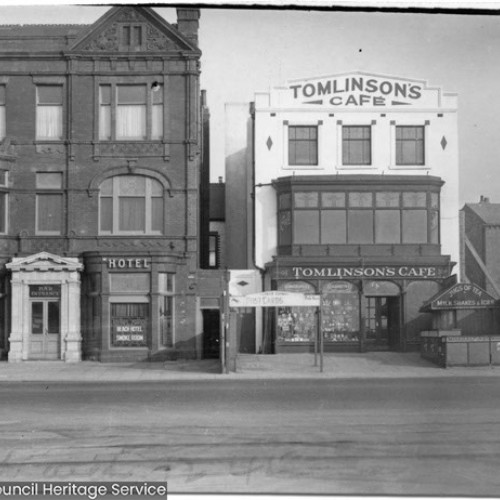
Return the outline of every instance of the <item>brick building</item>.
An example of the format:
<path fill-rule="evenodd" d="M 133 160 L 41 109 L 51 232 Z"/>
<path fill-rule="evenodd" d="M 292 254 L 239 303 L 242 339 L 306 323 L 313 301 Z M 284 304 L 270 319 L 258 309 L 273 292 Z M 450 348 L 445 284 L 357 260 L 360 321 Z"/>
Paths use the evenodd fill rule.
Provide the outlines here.
<path fill-rule="evenodd" d="M 231 214 L 226 223 L 227 259 L 228 268 L 260 272 L 262 292 L 283 292 L 250 300 L 284 299 L 286 293 L 304 296 L 302 305 L 297 298 L 289 299 L 294 305 L 252 310 L 239 309 L 238 315 L 241 325 L 255 317 L 255 329 L 239 332 L 239 346 L 254 346 L 254 352 L 300 352 L 313 350 L 317 338 L 323 337 L 326 350 L 357 351 L 367 349 L 413 350 L 419 348 L 421 331 L 431 328 L 431 316 L 419 310 L 424 302 L 454 281 L 453 268 L 459 257 L 457 95 L 419 80 L 358 72 L 300 79 L 256 94 L 252 104 L 230 104 L 226 106 L 226 211 Z M 308 295 L 320 295 L 321 309 L 306 305 Z M 238 298 L 239 304 L 247 304 L 246 299 Z"/>
<path fill-rule="evenodd" d="M 203 346 L 199 286 L 201 144 L 202 112 L 199 83 L 201 52 L 198 47 L 199 9 L 177 8 L 177 24 L 170 24 L 149 7 L 115 6 L 92 25 L 0 26 L 0 188 L 1 192 L 0 237 L 1 312 L 0 351 L 12 361 L 31 359 L 61 359 L 74 362 L 84 358 L 104 361 L 150 359 L 172 356 L 201 356 Z"/>

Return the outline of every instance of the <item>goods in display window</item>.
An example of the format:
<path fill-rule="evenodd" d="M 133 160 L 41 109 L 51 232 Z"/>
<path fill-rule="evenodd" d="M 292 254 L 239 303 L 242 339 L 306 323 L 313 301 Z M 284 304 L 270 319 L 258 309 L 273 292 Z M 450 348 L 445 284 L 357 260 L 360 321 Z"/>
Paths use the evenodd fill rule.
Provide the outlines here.
<path fill-rule="evenodd" d="M 317 331 L 316 314 L 316 308 L 312 307 L 283 307 L 278 309 L 278 316 L 277 321 L 278 331 L 277 340 L 280 342 L 310 342 L 314 341 L 314 336 Z"/>
<path fill-rule="evenodd" d="M 359 295 L 358 290 L 355 285 L 345 282 L 339 282 L 337 283 L 330 283 L 325 286 L 322 291 L 322 314 L 321 329 L 324 341 L 329 342 L 359 342 Z"/>

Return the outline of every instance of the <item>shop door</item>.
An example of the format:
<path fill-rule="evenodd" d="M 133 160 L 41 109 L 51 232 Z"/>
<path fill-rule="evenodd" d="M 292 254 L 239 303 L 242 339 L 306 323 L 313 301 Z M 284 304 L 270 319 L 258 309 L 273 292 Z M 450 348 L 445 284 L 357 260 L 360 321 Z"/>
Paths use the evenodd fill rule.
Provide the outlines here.
<path fill-rule="evenodd" d="M 203 357 L 206 359 L 218 359 L 220 356 L 220 311 L 215 309 L 202 309 L 203 319 Z"/>
<path fill-rule="evenodd" d="M 31 328 L 30 337 L 30 359 L 40 359 L 53 360 L 60 359 L 60 300 L 40 300 L 31 302 L 31 313 L 30 324 Z"/>
<path fill-rule="evenodd" d="M 380 350 L 396 348 L 399 343 L 399 297 L 367 297 L 366 325 L 366 339 L 367 347 Z"/>

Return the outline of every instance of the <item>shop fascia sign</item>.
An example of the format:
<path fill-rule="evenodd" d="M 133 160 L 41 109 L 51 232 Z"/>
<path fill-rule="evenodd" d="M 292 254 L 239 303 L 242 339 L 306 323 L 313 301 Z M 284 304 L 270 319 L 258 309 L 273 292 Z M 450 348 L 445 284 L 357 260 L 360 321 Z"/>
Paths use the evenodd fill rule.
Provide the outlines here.
<path fill-rule="evenodd" d="M 229 307 L 276 307 L 299 306 L 307 306 L 318 307 L 320 304 L 320 296 L 313 294 L 305 294 L 293 292 L 275 291 L 268 291 L 240 296 L 229 296 Z"/>
<path fill-rule="evenodd" d="M 495 298 L 475 284 L 469 283 L 460 283 L 447 290 L 430 302 L 430 310 L 472 309 L 490 308 L 498 306 L 498 302 Z"/>
<path fill-rule="evenodd" d="M 424 92 L 424 86 L 422 82 L 365 74 L 345 75 L 290 82 L 288 87 L 292 94 L 292 99 L 294 103 L 309 105 L 319 105 L 358 108 L 363 107 L 412 106 L 421 102 Z"/>
<path fill-rule="evenodd" d="M 387 266 L 340 266 L 318 267 L 300 267 L 280 268 L 278 272 L 278 277 L 301 278 L 324 278 L 335 279 L 358 278 L 383 278 L 416 279 L 425 279 L 442 278 L 446 277 L 450 274 L 448 266 Z"/>
<path fill-rule="evenodd" d="M 106 257 L 102 259 L 107 265 L 108 269 L 150 269 L 150 263 L 148 259 L 144 258 L 125 258 L 121 257 L 115 258 L 109 258 Z"/>

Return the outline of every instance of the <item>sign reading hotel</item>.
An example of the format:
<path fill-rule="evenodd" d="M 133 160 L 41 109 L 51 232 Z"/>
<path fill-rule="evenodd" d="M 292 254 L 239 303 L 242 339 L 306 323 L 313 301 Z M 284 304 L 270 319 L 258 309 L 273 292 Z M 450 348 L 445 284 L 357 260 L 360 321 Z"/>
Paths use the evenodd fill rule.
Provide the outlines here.
<path fill-rule="evenodd" d="M 138 347 L 147 346 L 147 320 L 143 318 L 130 319 L 126 318 L 113 318 L 113 346 L 131 347 L 136 346 Z"/>
<path fill-rule="evenodd" d="M 437 89 L 426 89 L 423 82 L 376 75 L 354 73 L 349 75 L 343 75 L 290 82 L 288 87 L 292 94 L 292 103 L 307 105 L 318 105 L 353 108 L 368 107 L 386 107 L 390 106 L 401 107 L 417 105 L 422 105 L 423 98 L 432 95 L 435 101 Z"/>
<path fill-rule="evenodd" d="M 280 268 L 278 278 L 318 278 L 322 279 L 373 278 L 414 279 L 436 279 L 448 277 L 450 274 L 450 270 L 448 266 L 370 266 L 339 266 L 317 267 L 294 267 Z"/>
<path fill-rule="evenodd" d="M 292 292 L 276 291 L 268 291 L 240 296 L 229 296 L 229 307 L 270 307 L 307 306 L 318 307 L 320 304 L 320 295 L 306 294 Z"/>

